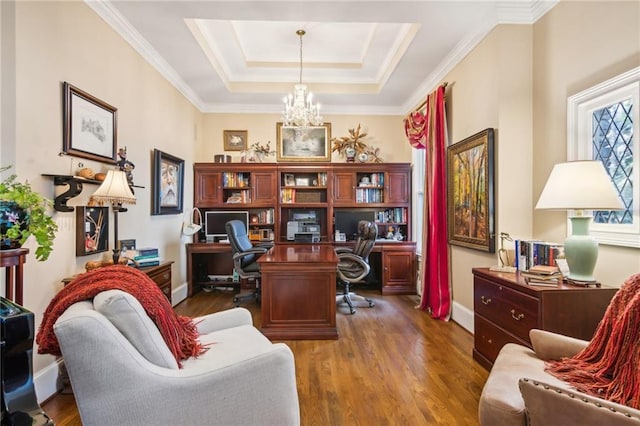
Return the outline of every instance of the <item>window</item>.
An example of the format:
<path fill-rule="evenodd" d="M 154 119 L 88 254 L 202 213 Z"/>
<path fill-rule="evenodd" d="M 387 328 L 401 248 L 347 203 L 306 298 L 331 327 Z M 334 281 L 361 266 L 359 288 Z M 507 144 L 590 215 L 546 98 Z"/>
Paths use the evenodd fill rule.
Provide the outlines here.
<path fill-rule="evenodd" d="M 423 203 L 425 195 L 424 184 L 426 169 L 426 157 L 424 149 L 412 149 L 413 174 L 412 178 L 413 188 L 413 204 L 412 202 L 413 210 L 412 221 L 413 241 L 417 241 L 417 254 L 421 255 L 422 245 L 422 231 L 424 215 Z"/>
<path fill-rule="evenodd" d="M 602 161 L 612 180 L 624 205 L 624 210 L 616 211 L 594 211 L 591 232 L 600 243 L 634 247 L 640 247 L 640 134 L 639 130 L 640 84 L 640 67 L 639 67 L 577 94 L 568 99 L 568 160 L 586 159 Z"/>

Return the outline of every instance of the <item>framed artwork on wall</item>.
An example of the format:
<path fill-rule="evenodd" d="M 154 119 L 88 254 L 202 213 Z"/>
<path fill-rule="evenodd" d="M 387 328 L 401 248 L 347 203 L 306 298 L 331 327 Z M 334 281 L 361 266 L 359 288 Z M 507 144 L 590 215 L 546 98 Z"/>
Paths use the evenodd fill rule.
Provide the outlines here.
<path fill-rule="evenodd" d="M 330 161 L 331 145 L 331 123 L 325 123 L 320 126 L 312 126 L 305 128 L 301 128 L 289 126 L 284 126 L 282 122 L 276 123 L 277 139 L 277 146 L 276 153 L 278 162 L 296 162 L 309 161 L 326 162 Z"/>
<path fill-rule="evenodd" d="M 184 174 L 184 160 L 154 148 L 153 184 L 152 211 L 152 215 L 181 214 L 183 210 Z"/>
<path fill-rule="evenodd" d="M 223 130 L 224 151 L 243 151 L 247 149 L 248 145 L 248 130 Z"/>
<path fill-rule="evenodd" d="M 492 253 L 495 253 L 494 218 L 494 170 L 493 157 L 494 133 L 493 129 L 488 128 L 459 142 L 447 147 L 447 207 L 448 237 L 449 243 Z"/>
<path fill-rule="evenodd" d="M 109 207 L 100 207 L 76 206 L 76 256 L 83 256 L 108 251 L 109 219 Z"/>
<path fill-rule="evenodd" d="M 112 106 L 64 81 L 63 87 L 64 111 L 63 136 L 63 153 L 74 156 L 111 164 L 116 164 L 117 144 L 117 109 Z"/>

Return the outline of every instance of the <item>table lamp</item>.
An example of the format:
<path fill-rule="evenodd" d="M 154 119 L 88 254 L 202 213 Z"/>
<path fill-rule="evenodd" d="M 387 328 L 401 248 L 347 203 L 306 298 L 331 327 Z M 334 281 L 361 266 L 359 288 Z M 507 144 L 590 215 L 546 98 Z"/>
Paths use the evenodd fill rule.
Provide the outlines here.
<path fill-rule="evenodd" d="M 567 237 L 564 244 L 564 251 L 569 270 L 568 283 L 587 285 L 596 282 L 593 275 L 598 254 L 598 242 L 589 233 L 589 227 L 592 216 L 584 214 L 584 210 L 619 210 L 624 208 L 617 191 L 614 186 L 601 161 L 572 161 L 555 165 L 537 202 L 536 209 L 563 210 L 575 210 L 575 214 L 569 217 L 571 224 L 572 234 Z"/>
<path fill-rule="evenodd" d="M 95 193 L 91 196 L 91 200 L 101 205 L 108 203 L 112 205 L 114 213 L 114 237 L 113 260 L 114 264 L 118 264 L 121 250 L 119 245 L 118 234 L 118 212 L 127 210 L 121 207 L 124 204 L 136 204 L 136 199 L 129 186 L 125 172 L 120 170 L 109 170 L 106 175 L 105 179 Z"/>

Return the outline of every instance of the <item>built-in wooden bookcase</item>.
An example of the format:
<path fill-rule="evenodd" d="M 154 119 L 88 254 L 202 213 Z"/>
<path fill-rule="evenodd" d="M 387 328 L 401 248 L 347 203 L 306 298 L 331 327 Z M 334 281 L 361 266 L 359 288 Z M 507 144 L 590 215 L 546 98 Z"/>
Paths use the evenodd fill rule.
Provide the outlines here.
<path fill-rule="evenodd" d="M 194 168 L 194 205 L 204 213 L 208 210 L 245 210 L 249 212 L 249 235 L 262 240 L 267 234 L 277 243 L 296 243 L 287 239 L 287 223 L 301 217 L 308 217 L 319 226 L 319 243 L 324 244 L 350 244 L 336 240 L 334 219 L 337 212 L 352 211 L 356 217 L 360 210 L 367 217 L 372 217 L 379 226 L 379 239 L 374 249 L 381 253 L 382 294 L 403 294 L 415 292 L 415 243 L 409 240 L 411 233 L 411 165 L 406 163 L 359 164 L 307 163 L 195 163 Z M 385 238 L 389 235 L 395 235 L 402 235 L 402 241 Z"/>

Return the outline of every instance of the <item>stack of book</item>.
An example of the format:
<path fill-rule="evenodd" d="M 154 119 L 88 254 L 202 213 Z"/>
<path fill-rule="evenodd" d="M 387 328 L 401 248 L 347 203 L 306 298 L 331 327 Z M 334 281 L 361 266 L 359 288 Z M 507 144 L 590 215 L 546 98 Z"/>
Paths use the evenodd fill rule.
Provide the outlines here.
<path fill-rule="evenodd" d="M 142 248 L 137 250 L 137 254 L 134 256 L 134 260 L 138 267 L 143 267 L 156 266 L 160 264 L 159 253 L 159 249 L 150 247 L 148 248 Z"/>
<path fill-rule="evenodd" d="M 562 275 L 558 268 L 554 266 L 540 265 L 531 266 L 528 271 L 521 271 L 520 275 L 524 277 L 526 283 L 530 285 L 541 286 L 557 287 L 562 280 Z"/>

